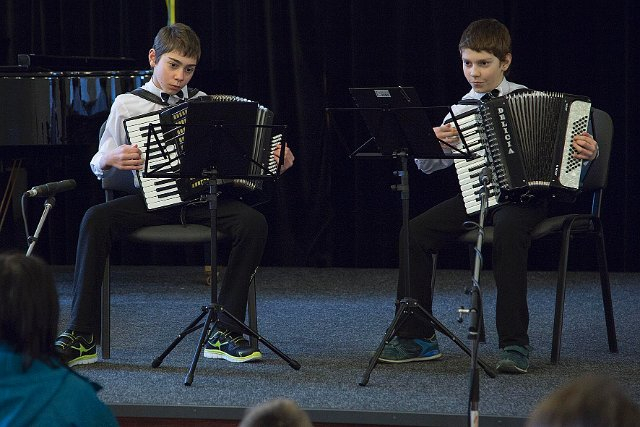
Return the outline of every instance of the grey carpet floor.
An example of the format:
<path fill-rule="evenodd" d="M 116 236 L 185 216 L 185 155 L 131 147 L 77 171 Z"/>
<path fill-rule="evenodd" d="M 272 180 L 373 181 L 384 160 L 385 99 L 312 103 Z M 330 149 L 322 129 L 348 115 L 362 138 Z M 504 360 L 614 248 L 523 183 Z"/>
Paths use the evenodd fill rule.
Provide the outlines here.
<path fill-rule="evenodd" d="M 274 397 L 290 397 L 310 411 L 351 411 L 390 414 L 426 414 L 465 415 L 468 401 L 470 359 L 448 338 L 438 335 L 444 358 L 434 362 L 376 366 L 366 387 L 357 385 L 392 319 L 397 270 L 388 269 L 261 268 L 258 278 L 258 332 L 279 349 L 302 365 L 298 372 L 262 344 L 264 359 L 256 363 L 234 364 L 219 360 L 199 359 L 192 387 L 182 385 L 201 331 L 189 335 L 170 353 L 158 369 L 149 365 L 200 312 L 200 307 L 209 301 L 210 291 L 203 283 L 204 272 L 201 267 L 135 266 L 114 266 L 112 274 L 112 358 L 101 363 L 77 367 L 78 372 L 103 386 L 100 396 L 109 406 L 130 405 L 246 408 Z M 640 402 L 640 340 L 637 331 L 640 302 L 640 274 L 611 273 L 619 353 L 609 354 L 597 272 L 574 272 L 569 275 L 561 361 L 556 366 L 549 363 L 555 292 L 555 274 L 551 272 L 530 272 L 529 296 L 531 316 L 530 333 L 533 349 L 529 374 L 517 376 L 500 375 L 493 379 L 481 372 L 479 409 L 481 416 L 525 418 L 539 401 L 555 388 L 585 373 L 593 372 L 607 375 L 618 381 L 636 402 Z M 462 289 L 472 281 L 468 271 L 439 271 L 433 314 L 467 345 L 468 319 L 457 323 L 457 308 L 470 302 Z M 490 272 L 483 272 L 480 283 L 484 300 L 487 336 L 479 351 L 482 359 L 493 366 L 498 355 L 495 325 L 495 287 Z M 58 266 L 55 271 L 61 299 L 61 328 L 65 326 L 70 307 L 72 291 L 72 267 Z"/>

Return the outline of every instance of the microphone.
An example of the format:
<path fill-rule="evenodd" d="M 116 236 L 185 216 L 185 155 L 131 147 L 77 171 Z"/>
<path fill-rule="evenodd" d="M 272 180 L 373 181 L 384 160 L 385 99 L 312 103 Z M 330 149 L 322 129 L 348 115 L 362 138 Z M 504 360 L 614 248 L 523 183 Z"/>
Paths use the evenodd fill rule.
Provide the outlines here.
<path fill-rule="evenodd" d="M 74 189 L 76 186 L 76 181 L 72 179 L 57 182 L 53 182 L 37 186 L 35 186 L 31 189 L 25 192 L 23 196 L 30 197 L 48 197 L 60 192 Z"/>

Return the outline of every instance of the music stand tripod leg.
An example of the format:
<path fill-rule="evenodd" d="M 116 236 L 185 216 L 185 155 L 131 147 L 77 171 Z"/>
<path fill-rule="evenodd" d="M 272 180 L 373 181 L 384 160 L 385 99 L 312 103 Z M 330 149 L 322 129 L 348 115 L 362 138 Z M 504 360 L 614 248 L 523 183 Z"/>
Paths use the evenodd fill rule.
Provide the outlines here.
<path fill-rule="evenodd" d="M 473 355 L 471 350 L 458 337 L 436 318 L 430 313 L 416 302 L 416 307 L 419 311 L 419 315 L 423 316 L 431 322 L 434 328 L 446 336 L 469 356 Z M 497 377 L 494 369 L 481 359 L 478 357 L 478 363 L 491 379 Z M 426 322 L 428 320 L 422 319 Z"/>
<path fill-rule="evenodd" d="M 159 367 L 162 362 L 169 353 L 188 335 L 198 329 L 204 326 L 202 325 L 196 325 L 207 315 L 208 311 L 206 307 L 202 307 L 202 313 L 190 324 L 181 332 L 177 336 L 176 338 L 162 354 L 153 360 L 152 365 L 153 369 Z"/>
<path fill-rule="evenodd" d="M 194 354 L 191 366 L 185 378 L 184 384 L 188 386 L 192 384 L 196 367 L 203 348 L 208 335 L 210 330 L 211 325 L 217 323 L 218 319 L 217 311 L 218 311 L 217 307 L 220 307 L 216 304 L 212 304 L 206 307 L 207 318 L 203 326 L 203 329 Z"/>
<path fill-rule="evenodd" d="M 369 364 L 359 383 L 360 386 L 365 386 L 368 382 L 372 371 L 377 364 L 384 347 L 391 339 L 395 334 L 396 329 L 402 324 L 411 313 L 408 311 L 409 305 L 405 298 L 398 303 L 398 308 L 395 316 L 389 327 L 388 327 L 382 340 L 369 362 Z"/>
<path fill-rule="evenodd" d="M 399 303 L 399 307 L 396 315 L 387 330 L 382 341 L 371 359 L 369 365 L 358 385 L 365 386 L 368 382 L 372 371 L 377 364 L 384 347 L 395 334 L 396 329 L 411 315 L 418 314 L 423 322 L 430 322 L 434 328 L 446 336 L 463 350 L 469 356 L 473 355 L 470 349 L 454 334 L 418 303 L 415 299 L 409 298 L 404 298 Z M 478 358 L 478 363 L 488 375 L 492 378 L 496 377 L 495 371 L 488 365 L 482 359 Z"/>
<path fill-rule="evenodd" d="M 227 311 L 225 310 L 223 306 L 218 305 L 217 311 L 224 314 L 226 318 L 232 321 L 243 330 L 243 332 L 255 338 L 262 343 L 271 350 L 284 360 L 295 370 L 299 370 L 301 366 L 300 363 L 295 360 L 290 358 L 265 338 Z"/>

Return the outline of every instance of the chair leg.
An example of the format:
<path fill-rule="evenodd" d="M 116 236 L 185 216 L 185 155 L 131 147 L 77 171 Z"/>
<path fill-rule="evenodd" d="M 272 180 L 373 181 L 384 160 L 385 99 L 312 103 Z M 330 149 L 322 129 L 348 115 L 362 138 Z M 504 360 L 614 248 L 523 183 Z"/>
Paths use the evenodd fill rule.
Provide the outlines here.
<path fill-rule="evenodd" d="M 600 275 L 601 287 L 608 341 L 610 352 L 614 353 L 618 353 L 617 339 L 614 318 L 610 283 L 605 249 L 604 238 L 601 227 L 598 223 L 597 253 Z"/>
<path fill-rule="evenodd" d="M 104 359 L 110 359 L 110 307 L 111 303 L 110 298 L 110 264 L 109 257 L 107 257 L 103 279 L 101 297 L 101 325 L 100 338 L 102 357 Z"/>
<path fill-rule="evenodd" d="M 557 364 L 560 356 L 561 343 L 561 339 L 563 324 L 564 308 L 566 288 L 566 280 L 570 239 L 570 227 L 565 227 L 562 236 L 562 241 L 560 258 L 558 268 L 558 274 L 556 292 L 556 297 L 554 321 L 552 342 L 551 359 L 551 364 Z"/>
<path fill-rule="evenodd" d="M 256 297 L 256 284 L 255 273 L 252 278 L 248 294 L 248 306 L 249 326 L 253 331 L 258 332 L 257 327 L 257 320 Z M 258 339 L 252 335 L 250 338 L 250 343 L 253 349 L 257 351 L 258 349 Z"/>
<path fill-rule="evenodd" d="M 431 286 L 431 301 L 433 305 L 433 297 L 435 288 L 436 278 L 437 264 L 438 254 L 433 252 L 432 257 L 432 274 L 430 286 Z M 409 274 L 409 272 L 406 273 Z"/>

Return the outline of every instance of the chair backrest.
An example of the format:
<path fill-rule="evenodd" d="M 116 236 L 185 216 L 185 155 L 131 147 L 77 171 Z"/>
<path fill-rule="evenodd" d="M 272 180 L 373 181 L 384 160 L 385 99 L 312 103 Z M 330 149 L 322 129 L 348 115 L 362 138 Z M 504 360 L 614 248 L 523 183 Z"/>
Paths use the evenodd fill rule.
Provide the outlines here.
<path fill-rule="evenodd" d="M 599 149 L 599 153 L 598 157 L 591 165 L 583 184 L 584 191 L 593 191 L 605 188 L 607 184 L 612 141 L 613 137 L 613 124 L 612 119 L 609 114 L 601 110 L 592 108 L 592 125 L 594 137 L 598 143 Z"/>
<path fill-rule="evenodd" d="M 603 110 L 592 108 L 592 129 L 593 135 L 598 144 L 599 150 L 598 158 L 592 163 L 586 176 L 583 183 L 583 191 L 594 192 L 593 197 L 591 213 L 599 218 L 602 203 L 603 191 L 607 184 L 611 153 L 613 136 L 613 122 L 611 116 Z"/>

